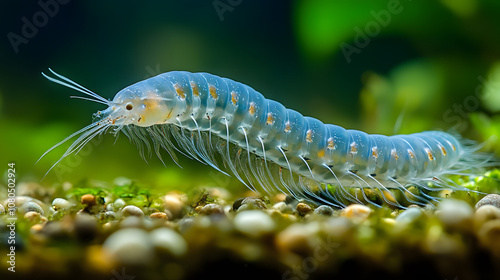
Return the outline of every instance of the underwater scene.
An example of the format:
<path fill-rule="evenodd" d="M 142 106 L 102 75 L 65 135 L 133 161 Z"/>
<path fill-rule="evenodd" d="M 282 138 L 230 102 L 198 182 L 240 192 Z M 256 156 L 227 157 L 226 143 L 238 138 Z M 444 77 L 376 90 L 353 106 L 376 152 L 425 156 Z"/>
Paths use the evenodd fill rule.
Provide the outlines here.
<path fill-rule="evenodd" d="M 332 0 L 252 1 L 246 0 L 118 1 L 38 0 L 1 2 L 1 55 L 0 112 L 0 279 L 235 279 L 364 279 L 376 277 L 387 279 L 500 279 L 500 2 L 492 0 L 435 1 L 389 0 L 355 1 Z"/>

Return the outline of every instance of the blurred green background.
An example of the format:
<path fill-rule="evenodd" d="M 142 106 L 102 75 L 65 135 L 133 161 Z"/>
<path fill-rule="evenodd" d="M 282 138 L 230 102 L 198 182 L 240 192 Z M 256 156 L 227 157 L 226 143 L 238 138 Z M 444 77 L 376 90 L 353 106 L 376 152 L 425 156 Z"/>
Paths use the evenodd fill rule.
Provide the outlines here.
<path fill-rule="evenodd" d="M 3 37 L 0 47 L 2 77 L 0 84 L 0 156 L 6 170 L 9 161 L 17 162 L 17 179 L 39 181 L 52 164 L 63 154 L 67 145 L 54 150 L 35 165 L 36 160 L 48 149 L 75 131 L 90 123 L 94 112 L 104 108 L 99 104 L 68 98 L 78 93 L 45 80 L 40 73 L 49 67 L 111 100 L 121 88 L 160 73 L 175 70 L 207 72 L 239 81 L 251 86 L 269 98 L 279 101 L 287 107 L 329 123 L 379 134 L 410 133 L 434 129 L 446 131 L 453 128 L 464 136 L 482 142 L 500 132 L 500 1 L 461 0 L 391 1 L 385 0 L 355 1 L 307 0 L 281 1 L 220 0 L 150 1 L 70 1 L 66 0 L 16 1 L 1 2 L 1 33 Z M 109 134 L 91 143 L 79 155 L 70 157 L 48 174 L 42 183 L 47 185 L 91 179 L 107 181 L 123 176 L 149 184 L 187 187 L 198 184 L 227 186 L 227 178 L 205 166 L 181 157 L 182 170 L 168 159 L 166 168 L 154 157 L 146 162 L 141 159 L 135 147 L 122 135 L 117 141 Z M 492 140 L 486 148 L 493 150 L 499 141 Z"/>

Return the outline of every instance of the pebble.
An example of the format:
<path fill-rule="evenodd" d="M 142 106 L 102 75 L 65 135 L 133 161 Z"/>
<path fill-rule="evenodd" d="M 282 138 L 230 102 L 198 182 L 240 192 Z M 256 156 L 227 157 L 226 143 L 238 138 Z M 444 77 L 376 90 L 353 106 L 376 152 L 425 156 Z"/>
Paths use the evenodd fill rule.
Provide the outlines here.
<path fill-rule="evenodd" d="M 123 215 L 124 216 L 135 216 L 140 217 L 144 216 L 144 212 L 138 207 L 133 205 L 127 205 L 129 206 L 125 206 L 121 211 L 121 212 Z"/>
<path fill-rule="evenodd" d="M 44 212 L 41 206 L 38 204 L 32 201 L 29 201 L 20 207 L 20 209 L 21 213 L 25 214 L 28 212 L 37 212 L 41 214 L 42 216 L 44 213 Z"/>
<path fill-rule="evenodd" d="M 282 213 L 285 213 L 287 209 L 287 204 L 283 201 L 279 202 L 277 202 L 277 203 L 273 205 L 271 209 L 276 210 Z"/>
<path fill-rule="evenodd" d="M 262 210 L 267 209 L 265 202 L 262 199 L 254 197 L 246 197 L 241 201 L 241 205 L 237 208 L 237 211 L 251 210 L 255 210 L 262 209 Z M 233 208 L 234 210 L 234 206 L 233 204 Z"/>
<path fill-rule="evenodd" d="M 91 194 L 86 194 L 81 197 L 81 203 L 89 207 L 96 205 L 97 201 L 95 196 Z"/>
<path fill-rule="evenodd" d="M 116 220 L 117 216 L 116 217 L 116 212 L 112 211 L 107 211 L 105 212 L 104 213 L 104 218 L 108 220 Z"/>
<path fill-rule="evenodd" d="M 199 209 L 199 213 L 203 215 L 223 214 L 224 214 L 224 210 L 223 210 L 222 206 L 221 206 L 217 204 L 208 204 Z"/>
<path fill-rule="evenodd" d="M 42 232 L 42 231 L 44 227 L 44 225 L 39 223 L 38 224 L 34 224 L 30 229 L 30 233 L 34 234 Z"/>
<path fill-rule="evenodd" d="M 153 247 L 150 239 L 150 235 L 144 230 L 136 228 L 125 228 L 117 231 L 110 235 L 104 242 L 103 247 L 117 262 L 127 265 L 144 265 L 149 263 L 154 255 Z"/>
<path fill-rule="evenodd" d="M 347 237 L 352 231 L 354 227 L 354 223 L 349 219 L 345 217 L 334 217 L 327 220 L 322 224 L 322 228 L 325 233 L 332 238 L 336 238 L 341 239 Z"/>
<path fill-rule="evenodd" d="M 408 224 L 413 222 L 420 218 L 423 214 L 422 210 L 419 208 L 408 208 L 399 214 L 395 219 L 396 222 L 402 224 Z"/>
<path fill-rule="evenodd" d="M 164 228 L 159 228 L 154 230 L 150 232 L 149 236 L 152 243 L 154 247 L 164 250 L 173 255 L 177 257 L 183 256 L 187 251 L 188 246 L 186 242 L 182 236 L 178 233 L 172 229 L 163 227 Z"/>
<path fill-rule="evenodd" d="M 279 193 L 275 195 L 273 199 L 274 201 L 279 202 L 285 202 L 287 196 L 285 196 L 287 195 L 283 193 Z"/>
<path fill-rule="evenodd" d="M 48 221 L 43 228 L 42 233 L 48 237 L 53 239 L 55 239 L 53 240 L 60 239 L 66 236 L 66 232 L 62 223 L 63 222 L 57 221 Z"/>
<path fill-rule="evenodd" d="M 459 226 L 460 227 L 466 227 L 471 220 L 473 215 L 473 209 L 469 204 L 464 201 L 453 199 L 447 199 L 438 204 L 437 210 L 435 214 L 440 221 L 445 225 L 453 227 Z"/>
<path fill-rule="evenodd" d="M 475 206 L 475 208 L 476 210 L 480 208 L 481 206 L 486 205 L 492 205 L 500 209 L 500 195 L 498 194 L 488 194 L 480 200 L 479 200 Z"/>
<path fill-rule="evenodd" d="M 182 213 L 184 207 L 184 203 L 181 201 L 180 196 L 179 194 L 169 194 L 165 195 L 163 200 L 164 202 L 164 207 L 172 213 L 174 217 L 179 217 Z"/>
<path fill-rule="evenodd" d="M 362 222 L 366 220 L 369 216 L 372 211 L 370 208 L 364 205 L 358 204 L 351 204 L 345 208 L 340 211 L 340 216 L 346 217 L 351 219 L 357 222 Z"/>
<path fill-rule="evenodd" d="M 500 222 L 499 218 L 494 220 L 491 220 L 483 224 L 478 233 L 478 237 L 482 245 L 496 255 L 497 258 L 500 257 Z"/>
<path fill-rule="evenodd" d="M 55 211 L 68 210 L 73 204 L 67 200 L 62 198 L 55 198 L 52 202 L 52 206 Z"/>
<path fill-rule="evenodd" d="M 334 211 L 332 207 L 325 205 L 321 205 L 314 210 L 314 214 L 322 215 L 325 216 L 329 216 L 333 215 Z"/>
<path fill-rule="evenodd" d="M 0 206 L 0 215 L 5 213 L 5 208 L 1 203 Z"/>
<path fill-rule="evenodd" d="M 150 216 L 148 217 L 155 219 L 163 219 L 168 220 L 168 215 L 166 213 L 162 212 L 157 212 L 150 214 Z"/>
<path fill-rule="evenodd" d="M 308 223 L 296 223 L 292 224 L 278 234 L 275 239 L 277 246 L 283 250 L 295 252 L 301 254 L 309 254 L 313 248 L 319 248 L 319 238 L 316 236 L 320 228 L 318 222 L 310 222 Z"/>
<path fill-rule="evenodd" d="M 308 204 L 304 203 L 298 203 L 296 207 L 297 212 L 302 216 L 303 216 L 313 211 L 313 209 Z"/>
<path fill-rule="evenodd" d="M 93 240 L 96 236 L 98 232 L 98 230 L 97 219 L 92 215 L 86 214 L 82 214 L 80 215 L 76 215 L 75 218 L 74 223 L 74 227 L 76 234 L 80 239 L 80 240 L 89 241 Z"/>
<path fill-rule="evenodd" d="M 108 211 L 113 211 L 115 210 L 114 205 L 113 203 L 108 203 L 107 205 L 106 203 L 105 210 Z"/>
<path fill-rule="evenodd" d="M 137 216 L 130 216 L 123 218 L 120 222 L 120 227 L 125 228 L 139 228 L 144 227 L 144 220 L 141 218 Z"/>
<path fill-rule="evenodd" d="M 115 211 L 118 210 L 122 209 L 126 204 L 126 203 L 123 199 L 119 198 L 114 201 L 113 206 Z"/>
<path fill-rule="evenodd" d="M 491 220 L 500 219 L 500 208 L 498 208 L 492 205 L 487 204 L 480 207 L 478 208 L 474 214 L 474 225 L 476 229 L 478 229 L 485 223 Z"/>
<path fill-rule="evenodd" d="M 48 220 L 40 214 L 40 213 L 32 211 L 25 213 L 24 218 L 28 220 L 29 222 L 34 223 L 39 223 L 41 221 L 46 221 Z M 42 220 L 42 216 L 45 219 Z"/>
<path fill-rule="evenodd" d="M 259 210 L 246 210 L 248 211 L 239 212 L 235 217 L 233 221 L 236 229 L 241 232 L 252 237 L 258 237 L 262 235 L 273 231 L 275 227 L 274 221 L 266 213 Z"/>

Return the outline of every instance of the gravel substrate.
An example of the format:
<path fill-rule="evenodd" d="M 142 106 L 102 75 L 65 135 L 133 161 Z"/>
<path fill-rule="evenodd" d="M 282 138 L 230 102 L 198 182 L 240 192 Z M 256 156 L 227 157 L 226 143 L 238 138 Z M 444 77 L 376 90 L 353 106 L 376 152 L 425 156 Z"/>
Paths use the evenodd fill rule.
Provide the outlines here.
<path fill-rule="evenodd" d="M 396 209 L 386 206 L 379 208 L 356 204 L 340 209 L 292 199 L 280 194 L 270 197 L 251 196 L 233 197 L 226 189 L 206 188 L 187 194 L 181 192 L 155 193 L 128 186 L 117 186 L 93 188 L 77 188 L 68 183 L 54 187 L 46 187 L 33 183 L 20 183 L 16 200 L 17 211 L 12 217 L 5 196 L 0 198 L 0 226 L 0 236 L 3 244 L 0 259 L 0 279 L 202 279 L 206 278 L 223 279 L 366 279 L 376 277 L 382 279 L 500 279 L 500 194 L 485 195 L 462 193 L 455 197 L 451 194 L 435 207 L 422 207 L 411 205 L 406 209 Z M 9 237 L 12 233 L 8 226 L 12 222 L 15 217 L 15 273 L 9 272 Z M 499 184 L 492 179 L 488 186 L 500 192 Z"/>

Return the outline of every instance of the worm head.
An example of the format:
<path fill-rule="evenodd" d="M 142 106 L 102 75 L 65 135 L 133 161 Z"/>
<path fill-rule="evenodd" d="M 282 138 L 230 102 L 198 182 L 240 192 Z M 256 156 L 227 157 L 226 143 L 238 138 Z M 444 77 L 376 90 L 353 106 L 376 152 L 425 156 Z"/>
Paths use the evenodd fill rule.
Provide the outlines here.
<path fill-rule="evenodd" d="M 110 105 L 107 109 L 99 113 L 106 117 L 115 125 L 127 125 L 132 124 L 144 127 L 156 124 L 166 123 L 173 119 L 175 106 L 172 99 L 165 97 L 165 93 L 155 89 L 146 87 L 144 84 L 138 83 L 124 89 L 117 93 Z"/>

